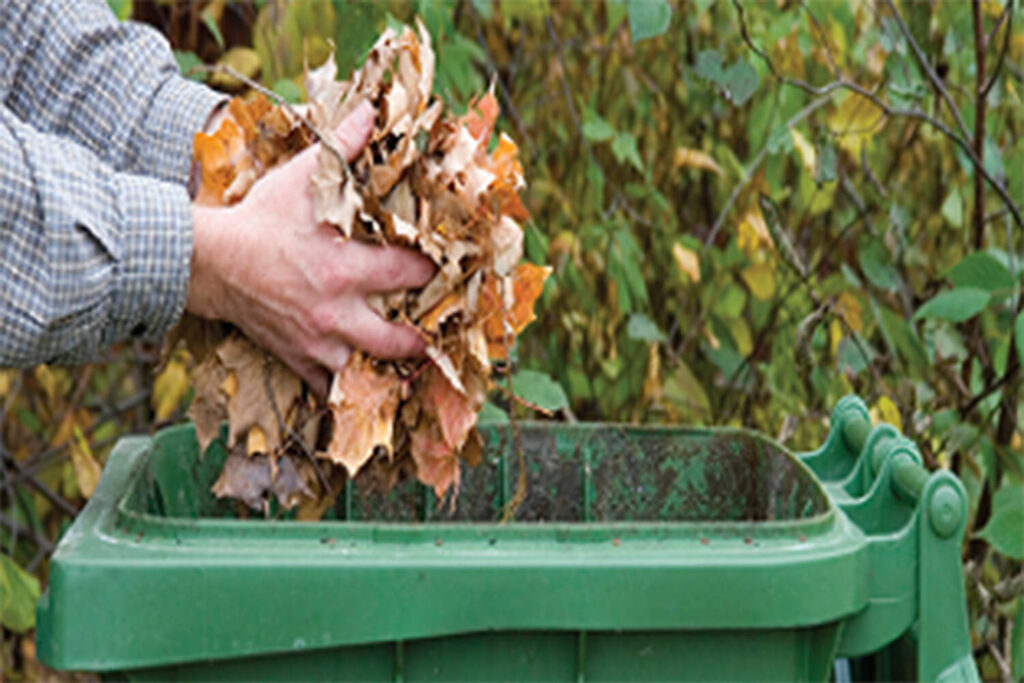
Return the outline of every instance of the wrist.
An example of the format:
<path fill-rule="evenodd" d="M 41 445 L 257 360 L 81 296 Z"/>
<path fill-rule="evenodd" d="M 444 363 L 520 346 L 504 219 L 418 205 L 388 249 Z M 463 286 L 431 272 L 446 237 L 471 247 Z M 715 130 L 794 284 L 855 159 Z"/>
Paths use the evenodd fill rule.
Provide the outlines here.
<path fill-rule="evenodd" d="M 230 249 L 225 243 L 228 231 L 226 218 L 232 209 L 202 206 L 192 203 L 193 229 L 193 246 L 186 309 L 189 313 L 213 320 L 224 320 L 226 311 L 224 301 L 227 291 L 225 275 L 222 260 Z"/>

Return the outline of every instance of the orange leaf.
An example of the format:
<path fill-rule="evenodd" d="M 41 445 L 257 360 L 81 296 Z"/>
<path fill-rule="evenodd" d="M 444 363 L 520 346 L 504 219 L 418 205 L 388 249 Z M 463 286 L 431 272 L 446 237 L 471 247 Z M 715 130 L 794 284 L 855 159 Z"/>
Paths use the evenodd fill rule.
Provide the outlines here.
<path fill-rule="evenodd" d="M 499 113 L 499 105 L 494 95 L 493 87 L 484 95 L 471 102 L 463 121 L 471 135 L 478 140 L 485 140 L 489 138 Z"/>
<path fill-rule="evenodd" d="M 402 386 L 401 380 L 390 365 L 379 371 L 374 365 L 372 359 L 363 353 L 354 353 L 343 370 L 335 376 L 328 402 L 333 418 L 333 435 L 325 456 L 336 463 L 344 465 L 351 476 L 355 475 L 372 456 L 377 447 L 382 447 L 391 453 L 393 429 Z"/>
<path fill-rule="evenodd" d="M 532 264 L 527 262 L 518 265 L 510 277 L 512 284 L 512 308 L 506 308 L 499 293 L 498 283 L 496 279 L 489 279 L 481 289 L 479 307 L 488 344 L 489 356 L 494 359 L 502 359 L 506 358 L 505 324 L 509 327 L 509 345 L 520 332 L 535 319 L 534 305 L 543 290 L 544 283 L 552 271 L 551 267 Z"/>
<path fill-rule="evenodd" d="M 412 456 L 416 465 L 417 478 L 424 484 L 432 487 L 439 498 L 443 497 L 450 487 L 455 486 L 457 491 L 459 480 L 459 468 L 457 455 L 443 442 L 438 424 L 424 419 L 411 434 L 412 448 Z"/>

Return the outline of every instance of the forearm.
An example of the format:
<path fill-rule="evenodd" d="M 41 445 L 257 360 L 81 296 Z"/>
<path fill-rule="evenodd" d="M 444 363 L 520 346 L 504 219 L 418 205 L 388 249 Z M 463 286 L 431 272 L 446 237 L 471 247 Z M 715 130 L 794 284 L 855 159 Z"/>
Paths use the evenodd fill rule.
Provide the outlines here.
<path fill-rule="evenodd" d="M 117 21 L 103 0 L 2 0 L 0 8 L 0 99 L 21 119 L 40 131 L 71 137 L 116 170 L 146 175 L 181 184 L 187 182 L 194 133 L 202 129 L 215 105 L 224 98 L 201 85 L 181 78 L 166 40 L 147 25 Z"/>
<path fill-rule="evenodd" d="M 0 107 L 0 347 L 0 366 L 27 366 L 41 362 L 75 362 L 88 360 L 98 349 L 134 336 L 159 336 L 175 323 L 184 308 L 192 249 L 192 220 L 185 187 L 141 176 L 115 172 L 85 148 L 55 136 L 41 134 Z"/>

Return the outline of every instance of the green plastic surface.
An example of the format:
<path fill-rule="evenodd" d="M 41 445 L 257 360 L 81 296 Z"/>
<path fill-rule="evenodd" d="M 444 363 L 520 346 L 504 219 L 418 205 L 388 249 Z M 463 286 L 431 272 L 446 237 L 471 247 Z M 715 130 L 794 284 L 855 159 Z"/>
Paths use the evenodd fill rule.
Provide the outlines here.
<path fill-rule="evenodd" d="M 122 441 L 115 448 L 92 500 L 63 538 L 51 564 L 50 585 L 38 608 L 37 656 L 54 668 L 126 673 L 133 678 L 294 679 L 295 680 L 827 680 L 836 655 L 859 656 L 887 648 L 915 627 L 921 678 L 937 678 L 943 671 L 976 681 L 965 631 L 947 627 L 946 618 L 965 622 L 961 585 L 960 602 L 936 595 L 922 624 L 922 590 L 948 593 L 960 579 L 957 550 L 964 524 L 936 546 L 917 501 L 931 489 L 895 469 L 919 466 L 899 458 L 874 458 L 873 432 L 863 424 L 859 399 L 845 399 L 835 410 L 833 429 L 821 450 L 797 458 L 771 440 L 744 430 L 545 424 L 520 425 L 529 478 L 529 494 L 510 524 L 495 522 L 518 475 L 508 426 L 484 426 L 484 463 L 466 471 L 454 511 L 418 484 L 404 484 L 387 495 L 348 485 L 334 512 L 339 519 L 308 524 L 284 519 L 234 520 L 232 504 L 208 493 L 222 463 L 224 450 L 217 442 L 202 457 L 188 425 Z M 891 433 L 874 440 L 900 456 L 906 441 Z M 942 577 L 933 577 L 920 558 L 930 559 Z M 867 676 L 885 673 L 880 666 L 858 668 Z M 951 475 L 934 485 L 961 487 Z M 957 568 L 943 558 L 956 551 Z M 897 481 L 911 481 L 909 496 Z"/>

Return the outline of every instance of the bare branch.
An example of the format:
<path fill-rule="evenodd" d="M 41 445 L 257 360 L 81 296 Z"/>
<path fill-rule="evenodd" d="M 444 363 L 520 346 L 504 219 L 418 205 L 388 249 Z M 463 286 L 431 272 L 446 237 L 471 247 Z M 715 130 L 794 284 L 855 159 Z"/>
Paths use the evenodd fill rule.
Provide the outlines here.
<path fill-rule="evenodd" d="M 1004 38 L 996 64 L 988 81 L 983 88 L 980 95 L 982 99 L 986 98 L 989 92 L 997 80 L 1003 66 L 1010 42 L 1012 31 L 1012 22 L 1013 2 L 1007 2 L 1006 6 L 995 26 L 985 41 L 986 48 L 990 45 L 1004 19 L 1008 17 L 1009 21 L 1005 33 Z"/>
<path fill-rule="evenodd" d="M 893 17 L 911 48 L 920 66 L 941 96 L 945 101 L 956 121 L 964 138 L 969 138 L 970 134 L 956 105 L 942 81 L 929 63 L 926 56 L 916 41 L 892 0 L 885 0 Z"/>
<path fill-rule="evenodd" d="M 919 60 L 934 84 L 949 105 L 963 133 L 959 135 L 938 119 L 919 109 L 901 109 L 895 108 L 867 89 L 845 78 L 831 82 L 821 87 L 814 86 L 804 81 L 779 74 L 768 55 L 752 42 L 746 24 L 742 4 L 737 0 L 732 1 L 739 14 L 741 34 L 745 42 L 765 63 L 774 76 L 783 84 L 797 87 L 813 95 L 820 96 L 832 93 L 839 89 L 845 89 L 859 94 L 869 99 L 888 117 L 903 117 L 921 120 L 936 128 L 963 150 L 971 160 L 976 170 L 996 191 L 1007 207 L 1019 227 L 1024 227 L 1024 222 L 1019 209 L 1005 187 L 990 174 L 971 145 L 970 138 L 959 112 L 941 81 L 930 67 L 897 11 L 891 8 L 905 34 L 915 50 Z M 885 1 L 892 7 L 892 0 Z"/>
<path fill-rule="evenodd" d="M 733 190 L 719 214 L 704 244 L 704 253 L 713 244 L 724 222 L 740 193 L 747 185 L 762 162 L 767 152 L 768 146 L 766 142 L 746 170 L 743 177 Z M 829 101 L 831 97 L 830 92 L 834 92 L 837 88 L 833 89 L 812 102 L 786 122 L 786 127 L 793 127 Z"/>

